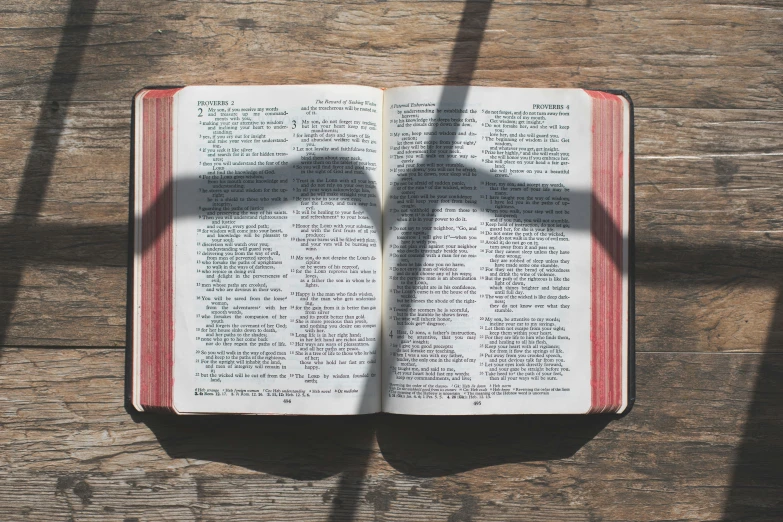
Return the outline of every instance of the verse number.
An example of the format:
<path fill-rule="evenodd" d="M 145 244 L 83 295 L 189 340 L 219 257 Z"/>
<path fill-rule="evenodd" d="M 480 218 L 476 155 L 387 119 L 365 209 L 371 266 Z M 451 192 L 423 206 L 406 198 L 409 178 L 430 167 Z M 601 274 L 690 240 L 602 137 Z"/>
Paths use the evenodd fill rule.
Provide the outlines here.
<path fill-rule="evenodd" d="M 297 127 L 296 120 L 292 120 L 292 129 L 296 129 Z"/>
<path fill-rule="evenodd" d="M 203 108 L 198 108 L 198 117 L 202 117 L 203 113 Z"/>

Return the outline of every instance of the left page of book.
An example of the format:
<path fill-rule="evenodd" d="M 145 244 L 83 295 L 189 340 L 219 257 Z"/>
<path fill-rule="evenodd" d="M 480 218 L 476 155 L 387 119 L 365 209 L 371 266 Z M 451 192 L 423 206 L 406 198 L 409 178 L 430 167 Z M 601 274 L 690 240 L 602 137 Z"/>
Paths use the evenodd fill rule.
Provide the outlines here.
<path fill-rule="evenodd" d="M 180 413 L 334 414 L 360 414 L 380 411 L 381 247 L 381 120 L 383 91 L 369 87 L 316 85 L 309 86 L 187 87 L 178 93 L 175 103 L 174 200 L 174 406 Z"/>

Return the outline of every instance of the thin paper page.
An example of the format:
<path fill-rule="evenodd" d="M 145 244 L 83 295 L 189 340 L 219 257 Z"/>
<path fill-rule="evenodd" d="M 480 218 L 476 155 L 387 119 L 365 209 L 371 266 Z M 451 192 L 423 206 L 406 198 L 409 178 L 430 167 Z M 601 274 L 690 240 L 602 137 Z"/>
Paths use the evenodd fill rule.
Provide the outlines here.
<path fill-rule="evenodd" d="M 387 140 L 385 145 L 384 272 L 384 412 L 420 414 L 582 413 L 590 407 L 590 392 L 590 100 L 582 90 L 424 87 L 387 90 L 384 103 Z"/>
<path fill-rule="evenodd" d="M 376 412 L 380 408 L 381 246 L 379 237 L 381 213 L 381 122 L 382 90 L 355 86 L 276 86 L 268 87 L 188 87 L 177 94 L 177 144 L 175 174 L 175 407 L 182 412 L 288 413 L 293 414 L 355 414 Z"/>

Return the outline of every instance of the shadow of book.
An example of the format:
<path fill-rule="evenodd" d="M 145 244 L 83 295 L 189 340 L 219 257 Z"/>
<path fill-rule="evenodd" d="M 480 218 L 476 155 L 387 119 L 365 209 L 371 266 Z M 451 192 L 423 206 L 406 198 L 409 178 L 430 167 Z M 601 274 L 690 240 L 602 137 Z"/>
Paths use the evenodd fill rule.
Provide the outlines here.
<path fill-rule="evenodd" d="M 570 458 L 618 416 L 599 415 L 589 416 L 562 415 L 417 417 L 413 416 L 384 415 L 379 418 L 376 436 L 384 459 L 399 472 L 418 477 L 437 477 L 500 464 Z"/>
<path fill-rule="evenodd" d="M 381 414 L 358 416 L 242 416 L 235 415 L 175 416 L 148 414 L 129 411 L 134 420 L 148 426 L 169 456 L 226 463 L 252 470 L 300 480 L 318 480 L 341 473 L 362 474 L 375 449 L 374 437 L 384 459 L 398 471 L 417 477 L 445 476 L 474 469 L 501 464 L 570 458 L 618 416 L 604 415 L 587 416 L 557 415 L 504 416 L 412 416 Z"/>
<path fill-rule="evenodd" d="M 137 413 L 131 407 L 129 411 L 135 422 L 142 422 L 151 429 L 165 451 L 173 458 L 184 458 L 226 463 L 257 471 L 298 480 L 320 480 L 346 471 L 362 474 L 373 447 L 374 425 L 376 416 L 247 416 L 235 415 L 177 416 Z"/>

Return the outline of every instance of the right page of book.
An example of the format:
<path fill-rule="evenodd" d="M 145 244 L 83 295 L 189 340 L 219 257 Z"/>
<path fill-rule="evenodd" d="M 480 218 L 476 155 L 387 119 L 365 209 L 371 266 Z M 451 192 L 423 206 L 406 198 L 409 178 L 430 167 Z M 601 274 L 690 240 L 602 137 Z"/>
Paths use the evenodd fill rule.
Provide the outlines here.
<path fill-rule="evenodd" d="M 438 414 L 586 413 L 591 405 L 591 347 L 590 316 L 591 268 L 591 99 L 581 89 L 539 89 L 439 87 L 390 88 L 384 95 L 384 295 L 383 410 L 391 413 Z"/>

